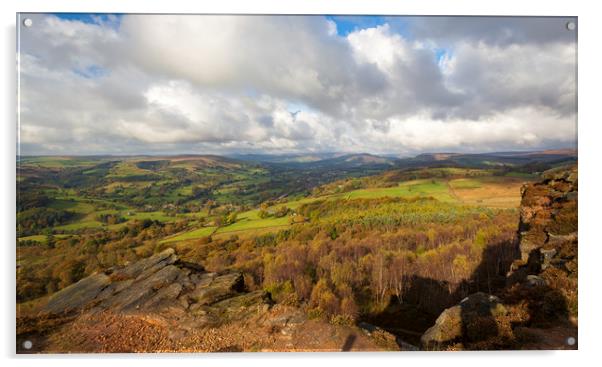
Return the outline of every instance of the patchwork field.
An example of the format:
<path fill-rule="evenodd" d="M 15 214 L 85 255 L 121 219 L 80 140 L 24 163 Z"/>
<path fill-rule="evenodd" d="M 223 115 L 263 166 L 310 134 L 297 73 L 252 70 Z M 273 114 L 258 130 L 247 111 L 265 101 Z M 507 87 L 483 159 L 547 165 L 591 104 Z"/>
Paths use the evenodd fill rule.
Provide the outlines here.
<path fill-rule="evenodd" d="M 360 189 L 347 192 L 315 197 L 307 197 L 275 204 L 267 208 L 271 213 L 284 206 L 293 210 L 304 204 L 323 199 L 331 200 L 340 199 L 350 200 L 359 199 L 371 199 L 387 197 L 411 198 L 418 197 L 431 197 L 444 202 L 483 206 L 494 208 L 514 208 L 520 204 L 520 188 L 524 183 L 524 179 L 513 177 L 476 176 L 473 170 L 469 177 L 446 179 L 423 179 L 404 181 L 393 187 L 383 187 Z M 163 211 L 138 212 L 131 208 L 120 207 L 121 210 L 99 210 L 97 206 L 104 201 L 85 200 L 72 196 L 67 199 L 53 200 L 48 206 L 52 208 L 72 211 L 78 214 L 77 219 L 67 224 L 55 226 L 56 231 L 74 232 L 84 229 L 96 229 L 101 228 L 116 229 L 136 220 L 150 220 L 168 223 L 177 221 L 183 218 L 212 220 L 206 211 L 181 215 L 171 215 Z M 221 236 L 228 234 L 245 235 L 259 230 L 263 233 L 271 229 L 276 231 L 290 226 L 289 216 L 260 218 L 258 208 L 239 213 L 235 222 L 221 227 L 211 226 L 201 226 L 161 240 L 162 243 L 169 243 L 194 240 L 212 235 Z M 108 225 L 100 222 L 95 218 L 100 214 L 113 214 L 121 216 L 126 220 L 124 223 Z M 20 238 L 35 241 L 44 242 L 46 237 L 41 234 Z M 219 195 L 225 195 L 234 189 L 220 190 Z M 189 187 L 180 188 L 180 193 L 188 193 Z"/>
<path fill-rule="evenodd" d="M 134 157 L 130 159 L 101 159 L 58 157 L 34 157 L 21 159 L 24 174 L 20 182 L 29 182 L 26 178 L 54 173 L 58 169 L 74 171 L 66 186 L 60 182 L 43 190 L 51 199 L 45 206 L 59 213 L 73 213 L 51 228 L 55 235 L 64 237 L 75 236 L 81 231 L 114 230 L 142 221 L 154 221 L 166 224 L 185 223 L 179 232 L 160 239 L 161 244 L 188 241 L 210 236 L 222 237 L 232 235 L 246 236 L 254 233 L 276 231 L 290 226 L 291 216 L 300 206 L 319 200 L 338 200 L 375 199 L 387 197 L 400 198 L 433 198 L 442 202 L 498 208 L 516 208 L 520 201 L 520 187 L 536 175 L 528 173 L 507 171 L 504 175 L 493 175 L 492 169 L 462 168 L 436 168 L 413 171 L 385 171 L 380 175 L 345 179 L 339 183 L 335 180 L 316 193 L 300 192 L 280 195 L 274 180 L 272 168 L 244 164 L 219 157 L 205 156 L 184 156 L 168 158 Z M 19 241 L 44 242 L 49 231 L 27 230 Z M 217 224 L 214 223 L 232 211 L 237 213 L 235 220 Z M 265 205 L 266 215 L 260 216 L 259 204 L 266 199 L 279 197 Z M 297 182 L 304 177 L 292 171 L 291 179 Z M 208 210 L 203 203 L 211 203 L 218 210 Z M 288 211 L 287 215 L 276 216 L 275 212 L 284 209 Z M 103 222 L 100 217 L 109 218 L 111 222 Z"/>

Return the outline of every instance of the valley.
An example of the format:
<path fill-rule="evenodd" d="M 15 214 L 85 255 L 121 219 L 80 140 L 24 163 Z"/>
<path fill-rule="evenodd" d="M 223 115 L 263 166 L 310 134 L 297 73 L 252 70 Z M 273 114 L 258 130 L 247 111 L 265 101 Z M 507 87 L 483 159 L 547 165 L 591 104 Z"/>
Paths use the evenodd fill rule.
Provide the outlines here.
<path fill-rule="evenodd" d="M 249 314 L 241 309 L 255 305 L 256 299 L 222 320 L 221 303 L 203 305 L 215 320 L 204 324 L 194 311 L 196 288 L 207 286 L 182 280 L 179 291 L 150 305 L 145 316 L 160 324 L 172 322 L 173 306 L 199 326 L 199 330 L 183 330 L 179 337 L 161 335 L 168 350 L 284 350 L 317 350 L 299 336 L 311 330 L 368 335 L 357 338 L 363 349 L 423 348 L 421 337 L 443 311 L 474 292 L 502 293 L 507 274 L 518 255 L 517 233 L 524 187 L 542 181 L 543 173 L 576 165 L 576 151 L 565 150 L 544 152 L 465 154 L 427 154 L 408 159 L 366 154 L 324 154 L 277 156 L 217 156 L 203 155 L 157 156 L 19 157 L 17 177 L 17 308 L 22 337 L 35 337 L 45 342 L 50 350 L 60 350 L 59 338 L 80 338 L 71 331 L 73 317 L 67 309 L 48 313 L 56 299 L 69 303 L 63 292 L 96 274 L 109 274 L 112 283 L 127 281 L 110 274 L 166 252 L 188 277 L 190 269 L 202 274 L 240 274 L 234 295 L 259 294 L 262 300 Z M 275 318 L 279 311 L 301 319 L 291 340 L 274 339 L 274 345 L 223 345 L 219 347 L 192 343 L 207 337 L 204 332 L 240 331 L 244 322 L 267 327 L 264 320 Z M 104 307 L 101 314 L 92 313 L 77 323 L 79 329 L 117 317 L 141 317 L 138 307 L 147 307 L 156 289 L 122 308 Z M 466 344 L 466 348 L 517 348 L 516 340 L 503 345 Z M 332 350 L 346 340 L 322 340 Z M 94 309 L 100 302 L 93 297 L 82 310 Z M 178 349 L 176 341 L 188 346 Z M 143 348 L 154 350 L 151 342 Z"/>

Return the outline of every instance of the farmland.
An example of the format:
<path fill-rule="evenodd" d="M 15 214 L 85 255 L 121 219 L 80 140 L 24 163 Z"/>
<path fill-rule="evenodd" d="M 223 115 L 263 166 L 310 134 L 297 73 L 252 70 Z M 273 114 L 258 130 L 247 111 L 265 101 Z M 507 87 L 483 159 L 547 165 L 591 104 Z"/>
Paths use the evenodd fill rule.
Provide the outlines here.
<path fill-rule="evenodd" d="M 502 176 L 487 167 L 488 162 L 481 168 L 432 168 L 404 171 L 371 166 L 324 169 L 313 161 L 271 165 L 211 156 L 141 157 L 27 157 L 20 160 L 19 181 L 26 202 L 33 192 L 42 198 L 45 207 L 59 217 L 61 213 L 69 213 L 68 217 L 47 227 L 38 224 L 34 228 L 22 230 L 19 243 L 44 242 L 49 234 L 70 238 L 82 231 L 115 230 L 133 222 L 146 220 L 167 223 L 184 222 L 184 232 L 158 240 L 163 243 L 194 240 L 211 235 L 223 236 L 229 233 L 243 234 L 250 231 L 280 230 L 292 226 L 290 216 L 298 207 L 316 200 L 343 200 L 391 198 L 433 198 L 443 202 L 499 208 L 514 208 L 518 205 L 521 184 L 537 176 L 531 173 L 506 170 Z M 214 223 L 229 212 L 236 212 L 237 219 L 231 223 Z M 291 213 L 276 218 L 272 213 L 284 207 Z M 269 216 L 259 218 L 259 204 Z M 112 218 L 110 224 L 99 219 L 100 215 Z M 312 164 L 311 168 L 304 169 L 302 164 Z M 308 169 L 314 173 L 309 177 L 305 174 Z"/>
<path fill-rule="evenodd" d="M 289 215 L 277 218 L 272 215 L 261 218 L 258 200 L 240 201 L 236 195 L 251 197 L 249 188 L 268 181 L 264 168 L 228 163 L 228 168 L 221 172 L 218 161 L 197 171 L 199 165 L 189 161 L 176 160 L 175 166 L 164 172 L 154 165 L 151 170 L 138 167 L 148 167 L 150 161 L 133 161 L 112 163 L 112 167 L 96 186 L 79 188 L 52 186 L 44 188 L 45 195 L 51 197 L 45 207 L 53 210 L 74 213 L 71 219 L 52 227 L 51 231 L 64 237 L 74 235 L 83 230 L 108 230 L 120 228 L 132 222 L 147 220 L 168 223 L 183 221 L 187 223 L 186 229 L 183 233 L 159 240 L 163 242 L 189 241 L 215 234 L 242 233 L 259 229 L 271 229 L 278 230 L 291 226 Z M 446 170 L 438 169 L 424 170 L 420 175 L 432 176 L 432 178 L 408 179 L 401 177 L 399 181 L 386 180 L 388 171 L 381 175 L 349 178 L 333 181 L 329 186 L 337 186 L 332 192 L 312 194 L 307 190 L 287 199 L 286 195 L 277 190 L 265 201 L 264 210 L 270 213 L 284 207 L 292 212 L 300 206 L 318 200 L 344 200 L 390 198 L 432 198 L 444 202 L 500 208 L 514 208 L 518 205 L 520 188 L 526 179 L 513 176 L 493 176 L 491 171 L 475 169 L 463 170 L 450 168 Z M 32 163 L 43 174 L 42 163 L 49 167 L 75 167 L 79 164 L 83 164 L 85 175 L 95 175 L 101 171 L 88 169 L 91 161 L 79 160 L 70 162 L 62 158 L 55 162 L 47 159 L 24 164 L 25 170 L 30 169 Z M 213 222 L 225 211 L 237 211 L 237 219 L 232 223 L 216 226 Z M 37 232 L 29 231 L 20 240 L 43 242 L 49 229 L 43 228 Z M 109 215 L 121 219 L 119 223 L 103 223 L 98 219 L 99 215 Z M 180 183 L 172 174 L 180 167 L 186 167 L 184 182 Z M 141 202 L 130 199 L 131 195 L 137 195 L 143 190 L 146 196 Z M 350 181 L 361 182 L 357 189 L 345 190 Z M 136 181 L 142 178 L 149 181 Z"/>

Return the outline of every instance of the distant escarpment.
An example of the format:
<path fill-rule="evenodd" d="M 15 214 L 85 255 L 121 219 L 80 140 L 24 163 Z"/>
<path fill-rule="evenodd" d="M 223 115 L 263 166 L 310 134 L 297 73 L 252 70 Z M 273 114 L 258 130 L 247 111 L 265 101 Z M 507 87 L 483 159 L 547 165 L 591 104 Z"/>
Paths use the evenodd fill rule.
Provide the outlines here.
<path fill-rule="evenodd" d="M 17 347 L 19 353 L 130 352 L 276 351 L 307 350 L 331 351 L 352 350 L 398 350 L 412 346 L 398 346 L 394 336 L 370 324 L 362 328 L 331 324 L 317 320 L 310 320 L 299 308 L 274 304 L 269 293 L 262 290 L 247 292 L 243 275 L 233 271 L 221 273 L 206 272 L 201 266 L 180 260 L 171 248 L 132 264 L 91 275 L 55 293 L 35 316 L 17 318 Z M 30 345 L 31 349 L 25 349 L 23 345 Z"/>
<path fill-rule="evenodd" d="M 457 305 L 447 309 L 441 314 L 434 325 L 424 333 L 421 339 L 422 347 L 429 350 L 490 349 L 577 349 L 577 302 L 578 250 L 577 217 L 578 191 L 577 166 L 559 168 L 544 172 L 541 181 L 525 185 L 522 190 L 517 247 L 518 258 L 511 264 L 506 286 L 490 294 L 478 293 L 468 296 Z"/>

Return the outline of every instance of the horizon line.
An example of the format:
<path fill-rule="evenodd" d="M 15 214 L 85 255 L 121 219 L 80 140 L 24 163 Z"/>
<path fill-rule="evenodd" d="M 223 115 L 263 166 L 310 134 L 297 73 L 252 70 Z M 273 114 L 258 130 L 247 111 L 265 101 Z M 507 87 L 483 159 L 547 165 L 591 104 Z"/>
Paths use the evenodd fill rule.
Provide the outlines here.
<path fill-rule="evenodd" d="M 16 157 L 101 157 L 105 156 L 112 157 L 125 157 L 148 156 L 152 157 L 171 156 L 216 156 L 220 157 L 239 156 L 261 155 L 268 156 L 282 156 L 289 155 L 294 156 L 298 155 L 319 154 L 365 155 L 382 156 L 401 156 L 401 153 L 373 153 L 360 151 L 356 152 L 328 151 L 322 151 L 320 152 L 307 152 L 285 153 L 271 153 L 267 152 L 261 153 L 254 153 L 250 152 L 246 153 L 239 152 L 219 154 L 221 153 L 132 153 L 116 154 L 106 153 L 84 154 L 17 154 Z M 460 155 L 483 154 L 518 153 L 533 153 L 542 152 L 567 151 L 578 152 L 578 147 L 566 147 L 564 148 L 536 149 L 534 150 L 506 150 L 490 151 L 468 152 L 440 151 L 430 151 L 412 154 L 408 154 L 407 157 L 416 157 L 420 155 L 433 154 L 456 154 Z"/>

